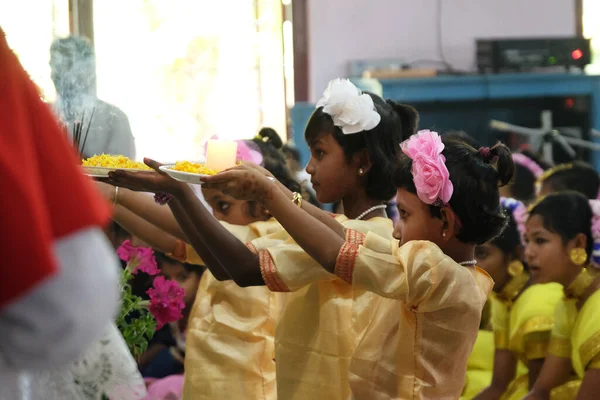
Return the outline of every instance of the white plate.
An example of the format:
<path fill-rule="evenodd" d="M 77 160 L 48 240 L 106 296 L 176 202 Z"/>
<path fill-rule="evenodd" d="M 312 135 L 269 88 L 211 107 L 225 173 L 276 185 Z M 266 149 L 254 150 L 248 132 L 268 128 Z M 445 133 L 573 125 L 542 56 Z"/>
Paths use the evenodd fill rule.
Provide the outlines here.
<path fill-rule="evenodd" d="M 122 170 L 130 172 L 143 171 L 153 171 L 151 170 L 139 169 L 127 168 L 105 167 L 82 166 L 85 174 L 91 177 L 100 178 L 107 178 L 109 173 L 118 170 Z"/>
<path fill-rule="evenodd" d="M 182 182 L 194 184 L 200 184 L 204 183 L 199 179 L 202 177 L 210 176 L 206 174 L 199 174 L 181 171 L 178 171 L 171 169 L 174 165 L 164 165 L 158 168 L 165 172 L 171 177 L 176 180 Z"/>

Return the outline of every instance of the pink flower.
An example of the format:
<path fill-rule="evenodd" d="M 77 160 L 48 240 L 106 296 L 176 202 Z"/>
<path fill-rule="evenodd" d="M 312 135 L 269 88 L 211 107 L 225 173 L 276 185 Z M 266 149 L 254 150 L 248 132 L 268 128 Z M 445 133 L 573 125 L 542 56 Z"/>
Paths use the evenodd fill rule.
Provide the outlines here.
<path fill-rule="evenodd" d="M 427 204 L 432 204 L 439 202 L 446 204 L 450 201 L 453 191 L 453 185 L 449 178 L 449 172 L 445 164 L 445 157 L 441 154 L 445 146 L 436 132 L 426 130 L 419 132 L 401 144 L 401 150 L 413 160 L 412 171 L 413 179 L 418 196 L 420 200 Z"/>
<path fill-rule="evenodd" d="M 150 297 L 150 302 L 149 309 L 157 321 L 157 330 L 163 327 L 165 324 L 179 320 L 183 317 L 181 310 L 185 308 L 184 299 L 184 289 L 179 286 L 176 282 L 170 280 L 166 280 L 163 276 L 159 276 L 154 279 L 153 288 L 149 289 L 147 292 Z"/>
<path fill-rule="evenodd" d="M 130 241 L 126 240 L 117 250 L 117 254 L 121 260 L 126 261 L 133 274 L 136 274 L 140 270 L 151 276 L 157 275 L 160 271 L 158 268 L 154 253 L 151 248 L 137 247 L 132 246 Z"/>
<path fill-rule="evenodd" d="M 539 178 L 544 172 L 542 168 L 538 164 L 528 157 L 520 153 L 513 153 L 512 156 L 514 162 L 522 166 L 530 171 L 535 178 Z"/>
<path fill-rule="evenodd" d="M 261 153 L 255 149 L 251 148 L 249 144 L 247 144 L 245 140 L 237 140 L 238 145 L 236 159 L 239 161 L 243 161 L 250 162 L 257 165 L 261 165 L 263 161 L 263 157 Z"/>
<path fill-rule="evenodd" d="M 401 143 L 401 148 L 405 154 L 407 154 L 413 161 L 419 155 L 424 155 L 433 158 L 439 157 L 445 147 L 440 138 L 437 132 L 426 130 L 421 130 L 407 140 Z"/>
<path fill-rule="evenodd" d="M 256 145 L 250 140 L 237 140 L 235 141 L 238 145 L 236 156 L 236 161 L 243 161 L 252 163 L 258 165 L 262 165 L 264 159 L 261 153 Z M 218 140 L 218 136 L 215 135 L 205 142 L 204 147 L 204 154 L 206 155 L 209 140 Z"/>

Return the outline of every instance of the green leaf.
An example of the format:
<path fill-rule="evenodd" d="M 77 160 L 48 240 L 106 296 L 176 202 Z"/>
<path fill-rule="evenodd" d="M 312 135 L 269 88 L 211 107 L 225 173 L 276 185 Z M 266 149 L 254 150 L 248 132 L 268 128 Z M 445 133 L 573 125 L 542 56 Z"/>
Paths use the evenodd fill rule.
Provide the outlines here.
<path fill-rule="evenodd" d="M 131 286 L 128 282 L 133 276 L 129 270 L 125 269 L 122 273 L 121 278 L 121 307 L 115 322 L 130 350 L 133 356 L 137 359 L 148 348 L 148 343 L 155 334 L 157 323 L 153 316 L 144 305 L 144 300 L 138 296 L 133 295 Z"/>

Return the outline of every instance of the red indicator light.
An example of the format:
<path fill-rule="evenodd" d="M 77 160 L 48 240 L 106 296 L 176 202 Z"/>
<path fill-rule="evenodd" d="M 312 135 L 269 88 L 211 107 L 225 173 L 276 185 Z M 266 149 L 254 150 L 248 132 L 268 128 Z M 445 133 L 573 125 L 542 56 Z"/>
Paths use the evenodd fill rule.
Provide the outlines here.
<path fill-rule="evenodd" d="M 574 60 L 577 60 L 583 57 L 583 52 L 579 49 L 575 49 L 577 50 L 572 51 L 571 55 Z"/>
<path fill-rule="evenodd" d="M 574 106 L 574 100 L 572 98 L 569 98 L 565 99 L 565 107 L 568 108 L 573 108 Z"/>

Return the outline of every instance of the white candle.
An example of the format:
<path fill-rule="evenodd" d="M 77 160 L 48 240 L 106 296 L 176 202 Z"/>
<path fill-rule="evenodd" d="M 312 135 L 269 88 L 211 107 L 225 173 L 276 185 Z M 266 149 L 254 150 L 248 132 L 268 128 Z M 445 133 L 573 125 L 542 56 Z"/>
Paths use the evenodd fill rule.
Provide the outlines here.
<path fill-rule="evenodd" d="M 208 141 L 206 156 L 206 167 L 220 171 L 233 167 L 236 163 L 237 149 L 238 145 L 236 142 L 232 142 L 213 140 Z"/>

